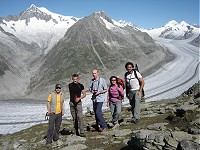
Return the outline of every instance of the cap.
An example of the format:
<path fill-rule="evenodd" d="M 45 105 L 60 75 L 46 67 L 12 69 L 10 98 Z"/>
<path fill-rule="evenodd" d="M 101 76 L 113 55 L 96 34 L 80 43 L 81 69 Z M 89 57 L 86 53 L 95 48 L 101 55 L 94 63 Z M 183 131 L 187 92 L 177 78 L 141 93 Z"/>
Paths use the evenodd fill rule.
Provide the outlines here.
<path fill-rule="evenodd" d="M 55 88 L 61 88 L 61 84 L 57 84 L 56 83 Z"/>

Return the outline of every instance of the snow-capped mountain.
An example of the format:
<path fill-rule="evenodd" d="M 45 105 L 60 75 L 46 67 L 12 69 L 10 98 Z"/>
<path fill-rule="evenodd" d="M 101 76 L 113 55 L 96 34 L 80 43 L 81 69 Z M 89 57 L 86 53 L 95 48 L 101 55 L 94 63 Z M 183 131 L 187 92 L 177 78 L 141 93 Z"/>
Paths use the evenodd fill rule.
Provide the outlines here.
<path fill-rule="evenodd" d="M 81 74 L 85 82 L 88 78 L 88 74 L 93 67 L 97 65 L 105 76 L 109 76 L 113 73 L 118 74 L 123 74 L 124 63 L 133 59 L 138 62 L 143 70 L 146 67 L 155 65 L 155 61 L 159 61 L 166 56 L 162 52 L 162 47 L 158 46 L 152 38 L 152 35 L 161 36 L 161 32 L 164 37 L 174 37 L 181 40 L 179 32 L 183 32 L 185 37 L 195 34 L 198 28 L 189 25 L 183 22 L 179 24 L 173 21 L 158 29 L 148 30 L 148 34 L 144 32 L 141 32 L 141 29 L 125 21 L 116 21 L 107 16 L 104 12 L 96 12 L 91 15 L 80 19 L 72 16 L 65 16 L 53 13 L 42 7 L 36 7 L 35 5 L 31 5 L 26 11 L 24 11 L 17 16 L 10 16 L 0 19 L 0 92 L 1 98 L 16 98 L 26 96 L 29 94 L 35 98 L 35 95 L 39 96 L 38 91 L 42 94 L 46 95 L 47 89 L 52 89 L 54 83 L 59 82 L 65 83 L 67 77 L 70 81 L 71 74 L 77 72 Z M 187 36 L 185 35 L 188 30 Z"/>
<path fill-rule="evenodd" d="M 53 13 L 42 7 L 40 8 L 32 4 L 27 10 L 23 12 L 18 16 L 11 16 L 4 18 L 3 17 L 0 21 L 0 31 L 0 36 L 2 36 L 2 34 L 9 33 L 9 35 L 15 36 L 15 37 L 28 44 L 34 44 L 38 46 L 42 51 L 40 52 L 46 54 L 51 47 L 61 38 L 62 38 L 69 27 L 70 27 L 80 19 L 72 16 L 65 16 Z"/>
<path fill-rule="evenodd" d="M 147 30 L 145 29 L 141 30 L 148 33 L 149 34 L 153 37 L 160 37 L 170 39 L 177 39 L 175 40 L 187 39 L 193 36 L 196 37 L 199 35 L 199 28 L 198 28 L 195 26 L 190 25 L 187 23 L 183 21 L 179 23 L 174 20 L 170 21 L 164 26 L 160 28 Z"/>
<path fill-rule="evenodd" d="M 43 58 L 49 51 L 64 35 L 69 28 L 80 19 L 72 16 L 65 16 L 53 13 L 42 7 L 40 8 L 32 4 L 29 8 L 18 15 L 0 18 L 0 80 L 1 98 L 12 97 L 17 97 L 25 95 L 25 91 L 30 84 L 30 80 L 41 64 L 41 61 Z"/>

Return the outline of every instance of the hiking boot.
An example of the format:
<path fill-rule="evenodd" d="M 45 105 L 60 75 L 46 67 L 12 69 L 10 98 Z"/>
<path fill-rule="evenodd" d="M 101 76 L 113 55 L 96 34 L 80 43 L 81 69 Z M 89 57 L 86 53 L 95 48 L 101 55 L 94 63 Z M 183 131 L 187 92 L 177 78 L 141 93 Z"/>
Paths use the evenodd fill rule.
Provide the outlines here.
<path fill-rule="evenodd" d="M 118 123 L 124 122 L 124 119 L 122 118 L 118 120 Z"/>
<path fill-rule="evenodd" d="M 72 130 L 71 129 L 70 134 L 75 134 L 75 132 L 76 131 Z"/>
<path fill-rule="evenodd" d="M 112 128 L 113 129 L 115 129 L 119 127 L 121 125 L 119 123 L 115 124 Z"/>
<path fill-rule="evenodd" d="M 131 123 L 135 123 L 135 124 L 139 122 L 140 120 L 141 119 L 137 119 L 133 118 L 131 121 Z"/>
<path fill-rule="evenodd" d="M 107 130 L 107 128 L 102 128 L 98 131 L 102 132 L 106 132 Z"/>
<path fill-rule="evenodd" d="M 94 112 L 92 111 L 90 111 L 90 115 L 94 115 Z"/>
<path fill-rule="evenodd" d="M 80 133 L 80 137 L 85 137 L 87 136 L 83 133 Z"/>

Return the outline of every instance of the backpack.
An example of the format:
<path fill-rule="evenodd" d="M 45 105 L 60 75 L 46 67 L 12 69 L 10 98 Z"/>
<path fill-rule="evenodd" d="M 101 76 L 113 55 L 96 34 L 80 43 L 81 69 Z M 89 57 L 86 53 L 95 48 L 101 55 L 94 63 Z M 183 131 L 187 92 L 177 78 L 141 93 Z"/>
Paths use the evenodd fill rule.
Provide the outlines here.
<path fill-rule="evenodd" d="M 117 78 L 117 83 L 121 85 L 123 88 L 124 89 L 125 89 L 125 85 L 123 79 L 119 78 Z"/>
<path fill-rule="evenodd" d="M 140 86 L 141 84 L 141 83 L 138 77 L 136 72 L 139 72 L 138 66 L 139 65 L 135 64 L 135 68 L 133 70 L 134 74 L 137 79 L 139 83 Z M 142 89 L 142 97 L 144 97 L 145 96 L 144 89 L 143 87 Z M 127 91 L 130 89 L 128 87 L 126 84 L 126 89 L 128 89 L 128 90 L 125 91 Z M 125 80 L 127 75 L 128 75 L 126 71 L 125 76 Z M 128 92 L 125 93 L 128 94 Z"/>
<path fill-rule="evenodd" d="M 125 85 L 123 79 L 119 78 L 117 78 L 117 83 L 119 88 L 121 84 L 122 87 L 124 91 L 125 88 Z M 119 100 L 123 100 L 124 98 L 125 97 L 121 95 L 119 91 Z"/>

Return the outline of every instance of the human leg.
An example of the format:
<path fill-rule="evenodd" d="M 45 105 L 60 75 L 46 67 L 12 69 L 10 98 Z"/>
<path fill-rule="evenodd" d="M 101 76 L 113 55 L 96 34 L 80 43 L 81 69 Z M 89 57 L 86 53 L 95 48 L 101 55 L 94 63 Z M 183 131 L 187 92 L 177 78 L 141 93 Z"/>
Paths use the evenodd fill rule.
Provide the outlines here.
<path fill-rule="evenodd" d="M 82 106 L 82 102 L 79 102 L 77 106 L 77 114 L 79 122 L 80 133 L 83 134 L 84 132 L 84 127 L 83 114 Z"/>
<path fill-rule="evenodd" d="M 121 109 L 122 105 L 121 101 L 119 102 L 115 102 L 115 109 L 114 120 L 114 124 L 120 123 L 117 121 L 119 121 L 121 113 Z"/>
<path fill-rule="evenodd" d="M 47 139 L 46 144 L 48 144 L 52 143 L 53 136 L 54 132 L 55 118 L 55 114 L 50 114 L 49 121 L 49 126 L 47 134 Z"/>
<path fill-rule="evenodd" d="M 73 120 L 74 128 L 76 130 L 72 132 L 76 132 L 77 135 L 78 133 L 78 126 L 77 113 L 76 115 L 77 111 L 76 113 L 76 108 L 72 102 L 69 102 L 70 108 L 70 112 L 72 116 Z"/>
<path fill-rule="evenodd" d="M 135 103 L 134 116 L 136 119 L 140 119 L 140 104 L 141 98 L 136 92 L 135 97 Z"/>
<path fill-rule="evenodd" d="M 134 117 L 135 104 L 135 93 L 137 92 L 133 91 L 130 91 L 129 94 L 129 100 L 131 107 L 131 112 L 134 119 L 135 115 Z"/>
<path fill-rule="evenodd" d="M 60 113 L 61 114 L 56 114 L 55 123 L 55 127 L 54 131 L 53 140 L 56 141 L 59 139 L 59 132 L 62 120 L 62 114 Z"/>
<path fill-rule="evenodd" d="M 112 122 L 113 124 L 115 110 L 115 106 L 113 102 L 109 102 L 110 109 L 112 117 Z"/>
<path fill-rule="evenodd" d="M 95 112 L 98 122 L 98 123 L 100 126 L 100 127 L 104 129 L 105 128 L 107 128 L 107 125 L 103 116 L 102 112 L 102 108 L 103 102 L 96 102 L 96 108 Z"/>

